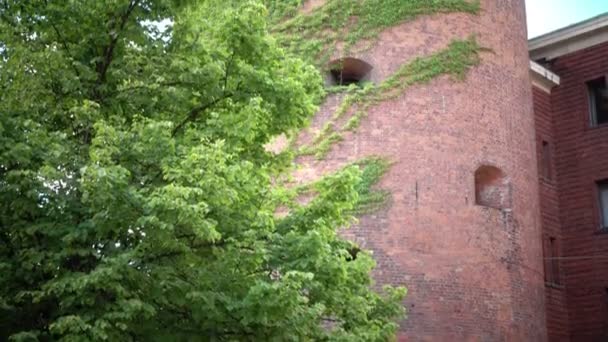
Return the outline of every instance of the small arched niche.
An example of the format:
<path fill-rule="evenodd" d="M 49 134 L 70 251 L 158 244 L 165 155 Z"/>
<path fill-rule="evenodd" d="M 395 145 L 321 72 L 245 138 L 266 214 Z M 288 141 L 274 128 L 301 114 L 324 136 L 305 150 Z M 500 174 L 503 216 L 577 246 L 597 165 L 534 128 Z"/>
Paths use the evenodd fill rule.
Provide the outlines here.
<path fill-rule="evenodd" d="M 352 84 L 356 84 L 358 85 L 369 79 L 369 75 L 373 67 L 368 63 L 356 58 L 346 57 L 330 62 L 329 67 L 332 85 L 342 85 L 347 86 Z"/>
<path fill-rule="evenodd" d="M 507 177 L 503 171 L 496 167 L 488 165 L 483 165 L 476 170 L 475 175 L 475 201 L 477 205 L 499 209 L 507 209 L 511 208 L 511 185 Z"/>

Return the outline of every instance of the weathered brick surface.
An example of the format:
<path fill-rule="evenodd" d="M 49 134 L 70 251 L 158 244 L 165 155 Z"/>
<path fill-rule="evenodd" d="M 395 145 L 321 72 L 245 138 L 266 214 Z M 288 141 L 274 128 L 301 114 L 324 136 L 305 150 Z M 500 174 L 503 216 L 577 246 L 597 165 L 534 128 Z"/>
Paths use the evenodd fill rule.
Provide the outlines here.
<path fill-rule="evenodd" d="M 590 128 L 589 121 L 587 93 L 585 82 L 608 73 L 608 42 L 558 58 L 550 68 L 561 77 L 561 85 L 553 90 L 551 97 L 551 106 L 553 117 L 553 138 L 555 142 L 555 152 L 561 232 L 562 255 L 564 259 L 561 264 L 567 302 L 570 336 L 570 341 L 604 341 L 608 340 L 608 248 L 608 234 L 597 234 L 600 223 L 595 181 L 608 178 L 608 126 Z M 564 318 L 562 305 L 563 293 L 559 297 L 559 305 L 548 305 L 549 317 L 557 319 L 556 312 L 559 311 L 559 322 Z M 543 198 L 554 202 L 554 193 L 548 194 L 544 193 Z M 551 330 L 557 329 L 557 320 L 555 324 L 548 323 Z M 553 222 L 544 229 L 552 229 L 557 224 Z M 550 291 L 549 296 L 556 295 L 555 291 Z M 539 121 L 539 114 L 537 110 L 537 125 Z"/>
<path fill-rule="evenodd" d="M 539 171 L 540 197 L 544 253 L 544 258 L 550 258 L 552 254 L 549 239 L 555 238 L 560 247 L 563 243 L 561 233 L 559 203 L 557 182 L 558 176 L 558 171 L 556 167 L 554 126 L 551 105 L 551 98 L 549 94 L 537 88 L 533 88 L 533 98 L 535 117 L 537 152 L 540 170 L 542 169 L 543 155 L 543 141 L 549 144 L 550 155 L 549 164 L 551 178 L 546 178 Z M 566 293 L 564 285 L 563 272 L 560 272 L 556 280 L 551 274 L 551 260 L 546 259 L 545 264 L 547 274 L 545 291 L 547 314 L 547 328 L 550 341 L 569 341 L 568 317 L 566 297 Z"/>
<path fill-rule="evenodd" d="M 405 302 L 410 316 L 402 325 L 401 341 L 546 341 L 544 290 L 535 137 L 528 64 L 523 0 L 481 0 L 483 11 L 478 16 L 458 14 L 432 16 L 391 28 L 382 34 L 378 45 L 359 57 L 374 66 L 372 80 L 379 81 L 386 78 L 402 64 L 415 57 L 445 48 L 452 38 L 465 38 L 474 33 L 482 45 L 493 50 L 482 55 L 482 63 L 471 71 L 464 82 L 456 82 L 445 76 L 409 89 L 399 98 L 376 105 L 355 133 L 345 135 L 345 140 L 335 146 L 324 162 L 302 157 L 299 177 L 311 179 L 365 155 L 382 155 L 395 163 L 379 185 L 392 191 L 391 205 L 380 212 L 362 218 L 358 227 L 345 233 L 373 251 L 379 265 L 375 277 L 379 282 L 407 286 L 410 291 Z M 475 171 L 482 165 L 495 165 L 507 175 L 511 188 L 511 210 L 502 210 L 475 205 Z M 338 99 L 330 99 L 316 118 L 313 127 L 320 127 L 331 114 L 331 107 L 336 105 Z"/>

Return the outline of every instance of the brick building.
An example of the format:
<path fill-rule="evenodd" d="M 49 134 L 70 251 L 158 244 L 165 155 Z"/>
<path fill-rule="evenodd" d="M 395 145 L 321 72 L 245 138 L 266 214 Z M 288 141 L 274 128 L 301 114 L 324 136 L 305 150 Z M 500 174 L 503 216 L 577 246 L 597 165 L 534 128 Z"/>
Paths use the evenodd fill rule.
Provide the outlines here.
<path fill-rule="evenodd" d="M 338 50 L 332 57 L 342 69 L 328 77 L 328 81 L 354 83 L 363 80 L 379 83 L 391 76 L 403 65 L 446 48 L 452 41 L 473 36 L 487 51 L 481 54 L 479 64 L 471 68 L 460 81 L 445 75 L 409 87 L 400 95 L 371 106 L 355 131 L 346 130 L 321 161 L 309 155 L 298 158 L 297 180 L 309 181 L 372 154 L 389 159 L 393 164 L 378 186 L 391 192 L 390 205 L 362 218 L 357 226 L 344 234 L 373 252 L 378 265 L 374 276 L 380 284 L 406 285 L 410 291 L 405 301 L 409 317 L 402 325 L 399 341 L 608 341 L 608 14 L 526 41 L 524 0 L 481 0 L 479 13 L 444 13 L 422 16 L 383 30 L 373 48 L 344 55 Z M 345 97 L 338 93 L 330 95 L 314 119 L 310 132 L 298 137 L 299 144 L 311 144 L 313 133 L 322 131 L 330 121 Z M 324 4 L 323 0 L 306 1 L 305 11 Z"/>
<path fill-rule="evenodd" d="M 608 341 L 608 143 L 608 142 L 608 13 L 585 21 L 529 40 L 532 76 L 541 206 L 548 336 L 550 341 Z"/>
<path fill-rule="evenodd" d="M 460 78 L 445 74 L 412 84 L 395 96 L 371 105 L 355 130 L 343 130 L 341 138 L 320 161 L 312 155 L 299 157 L 296 178 L 305 181 L 336 170 L 349 163 L 373 155 L 390 160 L 393 164 L 377 186 L 392 193 L 390 203 L 381 209 L 360 219 L 358 226 L 344 233 L 363 247 L 372 250 L 378 266 L 374 275 L 377 282 L 406 286 L 409 291 L 404 303 L 409 317 L 401 325 L 400 341 L 543 341 L 547 339 L 536 149 L 524 0 L 481 0 L 478 14 L 449 11 L 419 16 L 382 30 L 372 49 L 351 50 L 344 56 L 339 50 L 331 57 L 342 70 L 326 77 L 330 82 L 351 83 L 363 79 L 379 84 L 408 63 L 450 49 L 452 42 L 474 38 L 484 49 L 479 55 L 479 61 Z M 297 142 L 302 145 L 310 144 L 316 132 L 322 132 L 327 125 L 341 126 L 331 121 L 346 95 L 337 93 L 329 96 L 314 119 L 309 134 L 304 132 Z M 309 1 L 310 6 L 322 6 L 324 1 Z M 537 83 L 551 82 L 543 73 Z"/>

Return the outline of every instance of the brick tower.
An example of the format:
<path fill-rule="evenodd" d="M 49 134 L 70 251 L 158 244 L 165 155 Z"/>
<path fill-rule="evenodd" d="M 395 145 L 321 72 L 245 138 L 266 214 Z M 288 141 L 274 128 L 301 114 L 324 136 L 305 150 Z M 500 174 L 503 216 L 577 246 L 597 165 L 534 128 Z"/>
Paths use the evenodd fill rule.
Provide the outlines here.
<path fill-rule="evenodd" d="M 361 218 L 359 225 L 345 234 L 373 252 L 378 264 L 375 276 L 378 282 L 406 286 L 409 290 L 405 303 L 409 317 L 402 325 L 400 339 L 422 341 L 542 341 L 546 340 L 543 286 L 543 273 L 539 220 L 537 170 L 525 22 L 524 0 L 482 0 L 478 14 L 450 13 L 427 15 L 383 30 L 372 48 L 353 55 L 335 54 L 342 62 L 341 81 L 352 81 L 363 77 L 376 83 L 381 82 L 397 71 L 400 66 L 420 56 L 430 55 L 445 48 L 454 40 L 474 36 L 481 46 L 489 50 L 480 52 L 480 63 L 471 68 L 461 81 L 445 75 L 408 87 L 395 97 L 373 104 L 355 131 L 345 131 L 341 141 L 333 144 L 323 161 L 310 156 L 299 157 L 299 179 L 311 179 L 363 157 L 373 155 L 385 157 L 393 163 L 378 186 L 391 192 L 388 206 Z M 312 124 L 319 131 L 342 100 L 342 95 L 331 95 Z M 322 6 L 322 1 L 311 1 L 303 8 Z"/>

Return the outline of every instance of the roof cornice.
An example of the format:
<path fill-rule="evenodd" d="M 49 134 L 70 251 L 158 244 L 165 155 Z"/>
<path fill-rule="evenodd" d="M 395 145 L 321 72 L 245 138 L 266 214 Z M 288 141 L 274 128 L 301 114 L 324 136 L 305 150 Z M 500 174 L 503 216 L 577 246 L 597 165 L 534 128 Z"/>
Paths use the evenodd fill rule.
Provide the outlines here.
<path fill-rule="evenodd" d="M 606 42 L 608 42 L 608 12 L 598 16 L 537 37 L 529 40 L 529 47 L 530 57 L 534 60 L 545 59 L 549 60 L 589 47 Z"/>
<path fill-rule="evenodd" d="M 530 73 L 532 85 L 550 94 L 552 88 L 560 84 L 560 77 L 546 68 L 539 64 L 531 60 L 530 61 Z"/>

